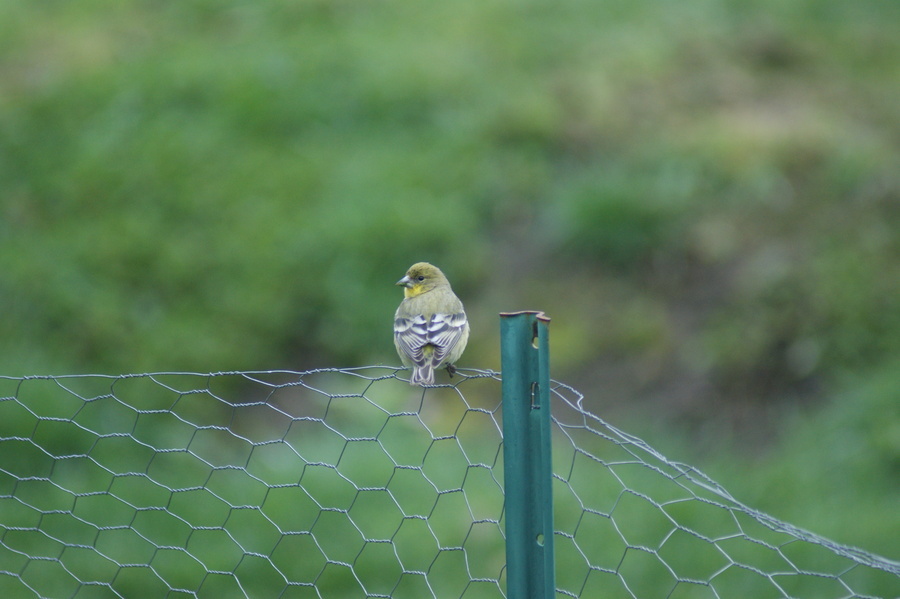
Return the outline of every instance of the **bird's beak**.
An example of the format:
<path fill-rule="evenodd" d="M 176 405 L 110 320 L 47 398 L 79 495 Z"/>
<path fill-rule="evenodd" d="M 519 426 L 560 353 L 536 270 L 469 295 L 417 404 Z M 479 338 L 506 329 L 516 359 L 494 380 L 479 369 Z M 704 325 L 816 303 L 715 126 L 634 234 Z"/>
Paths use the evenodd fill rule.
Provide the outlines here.
<path fill-rule="evenodd" d="M 409 287 L 410 285 L 410 280 L 408 276 L 405 276 L 395 283 L 395 285 L 400 286 Z"/>

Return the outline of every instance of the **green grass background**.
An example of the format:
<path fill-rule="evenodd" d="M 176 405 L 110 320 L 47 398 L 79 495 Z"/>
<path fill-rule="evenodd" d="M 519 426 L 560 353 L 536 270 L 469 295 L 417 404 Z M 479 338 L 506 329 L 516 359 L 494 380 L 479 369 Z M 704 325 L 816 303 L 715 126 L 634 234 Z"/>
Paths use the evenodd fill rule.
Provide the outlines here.
<path fill-rule="evenodd" d="M 552 316 L 552 374 L 586 393 L 586 408 L 715 477 L 740 500 L 820 534 L 897 559 L 900 522 L 892 516 L 900 488 L 900 114 L 899 5 L 890 0 L 620 2 L 457 0 L 432 5 L 404 2 L 85 1 L 0 2 L 0 373 L 7 375 L 261 369 L 395 364 L 389 322 L 400 293 L 392 284 L 414 260 L 432 260 L 446 271 L 466 306 L 474 330 L 462 366 L 499 369 L 497 312 L 540 308 Z"/>

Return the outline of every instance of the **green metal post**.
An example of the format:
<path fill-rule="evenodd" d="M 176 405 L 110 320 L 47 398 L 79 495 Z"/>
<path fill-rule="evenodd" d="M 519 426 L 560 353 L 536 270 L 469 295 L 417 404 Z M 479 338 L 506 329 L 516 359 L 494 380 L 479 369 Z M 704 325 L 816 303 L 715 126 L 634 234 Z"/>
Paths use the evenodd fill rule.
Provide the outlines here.
<path fill-rule="evenodd" d="M 501 313 L 501 348 L 505 509 L 507 598 L 512 599 L 553 599 L 555 595 L 555 582 L 553 534 L 552 473 L 550 431 L 549 345 L 548 332 L 550 319 L 541 312 Z"/>

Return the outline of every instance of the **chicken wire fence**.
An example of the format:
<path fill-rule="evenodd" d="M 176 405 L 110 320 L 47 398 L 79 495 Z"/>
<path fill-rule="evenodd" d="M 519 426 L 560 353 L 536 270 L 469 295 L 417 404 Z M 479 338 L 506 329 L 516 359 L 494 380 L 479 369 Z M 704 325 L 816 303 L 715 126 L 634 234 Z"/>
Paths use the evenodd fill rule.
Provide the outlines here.
<path fill-rule="evenodd" d="M 426 388 L 410 387 L 394 367 L 293 372 L 171 373 L 116 376 L 0 377 L 0 597 L 141 597 L 506 598 L 502 424 L 499 372 L 464 370 L 448 384 Z M 854 548 L 838 545 L 744 506 L 696 469 L 669 460 L 642 441 L 611 426 L 582 408 L 582 396 L 569 386 L 552 383 L 553 482 L 557 596 L 583 598 L 805 598 L 896 597 L 900 592 L 900 564 Z"/>

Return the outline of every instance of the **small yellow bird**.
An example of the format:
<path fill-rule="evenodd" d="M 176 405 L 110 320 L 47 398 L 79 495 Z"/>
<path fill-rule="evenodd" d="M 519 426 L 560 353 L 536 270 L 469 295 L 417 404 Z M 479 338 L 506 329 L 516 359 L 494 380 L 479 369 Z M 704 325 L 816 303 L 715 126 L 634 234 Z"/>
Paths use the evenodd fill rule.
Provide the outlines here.
<path fill-rule="evenodd" d="M 434 370 L 445 364 L 451 377 L 455 370 L 453 364 L 460 358 L 467 344 L 469 333 L 469 325 L 462 303 L 452 290 L 449 282 L 440 269 L 426 262 L 420 262 L 411 266 L 403 277 L 396 284 L 404 287 L 404 297 L 395 314 L 394 327 L 394 343 L 403 364 L 413 369 L 409 384 L 422 386 L 434 384 Z"/>

